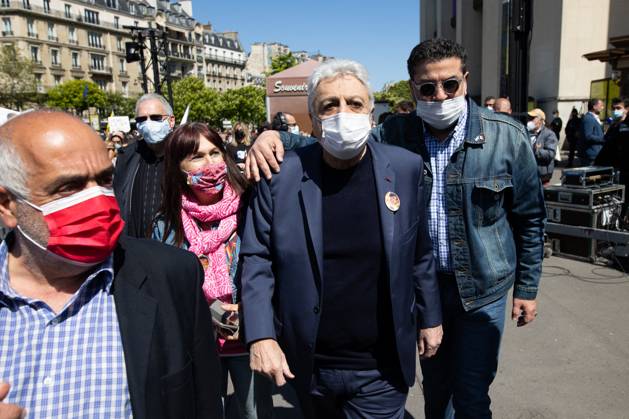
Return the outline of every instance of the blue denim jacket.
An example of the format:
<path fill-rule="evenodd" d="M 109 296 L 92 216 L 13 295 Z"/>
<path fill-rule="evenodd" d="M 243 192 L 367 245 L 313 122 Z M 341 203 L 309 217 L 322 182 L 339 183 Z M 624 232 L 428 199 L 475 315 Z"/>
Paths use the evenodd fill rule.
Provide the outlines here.
<path fill-rule="evenodd" d="M 515 284 L 514 297 L 529 300 L 536 298 L 543 259 L 543 234 L 546 215 L 541 184 L 528 136 L 521 125 L 511 118 L 482 108 L 468 98 L 469 113 L 466 138 L 462 146 L 455 152 L 447 169 L 447 191 L 449 239 L 455 276 L 464 310 L 471 310 L 493 302 L 504 295 Z M 376 140 L 403 147 L 421 155 L 424 160 L 426 202 L 429 202 L 432 185 L 432 175 L 429 156 L 423 140 L 422 120 L 414 114 L 394 116 L 375 128 L 372 133 Z M 282 142 L 290 148 L 298 147 L 312 141 L 281 133 Z"/>

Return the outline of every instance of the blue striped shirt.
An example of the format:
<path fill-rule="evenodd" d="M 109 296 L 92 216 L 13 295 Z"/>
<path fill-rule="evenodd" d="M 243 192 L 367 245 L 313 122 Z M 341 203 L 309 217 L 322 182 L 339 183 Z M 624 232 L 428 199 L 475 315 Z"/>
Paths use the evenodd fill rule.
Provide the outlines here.
<path fill-rule="evenodd" d="M 433 176 L 433 180 L 429 208 L 429 232 L 433 247 L 433 253 L 436 260 L 438 270 L 444 272 L 452 272 L 453 268 L 450 253 L 448 230 L 447 210 L 446 169 L 454 152 L 462 145 L 465 139 L 467 127 L 468 110 L 467 103 L 454 129 L 446 139 L 440 141 L 431 134 L 424 123 L 424 139 L 430 158 L 430 163 Z"/>
<path fill-rule="evenodd" d="M 6 241 L 0 244 L 0 380 L 11 384 L 11 390 L 3 402 L 16 404 L 27 409 L 28 418 L 130 418 L 132 414 L 121 336 L 111 287 L 113 280 L 113 271 L 111 258 L 96 268 L 62 309 L 57 314 L 43 301 L 20 296 L 11 288 L 8 269 L 8 249 Z"/>

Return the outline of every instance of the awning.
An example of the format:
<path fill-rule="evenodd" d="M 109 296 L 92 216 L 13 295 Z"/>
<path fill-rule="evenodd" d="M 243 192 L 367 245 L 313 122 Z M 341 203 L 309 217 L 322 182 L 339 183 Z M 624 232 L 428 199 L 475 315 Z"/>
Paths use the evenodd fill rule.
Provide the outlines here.
<path fill-rule="evenodd" d="M 584 54 L 583 57 L 590 61 L 610 62 L 615 69 L 629 69 L 629 35 L 610 38 L 609 41 L 612 47 L 607 49 Z"/>

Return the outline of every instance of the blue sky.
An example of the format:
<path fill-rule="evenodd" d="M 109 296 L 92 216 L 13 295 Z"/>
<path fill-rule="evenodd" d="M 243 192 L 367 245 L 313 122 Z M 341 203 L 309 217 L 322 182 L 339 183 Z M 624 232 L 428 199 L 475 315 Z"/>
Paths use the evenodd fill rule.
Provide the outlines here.
<path fill-rule="evenodd" d="M 289 46 L 293 51 L 304 50 L 313 53 L 318 51 L 325 55 L 359 61 L 367 67 L 374 90 L 380 90 L 386 82 L 407 79 L 405 63 L 411 49 L 419 41 L 419 0 L 320 0 L 316 1 L 294 0 L 271 0 L 265 2 L 250 0 L 193 1 L 193 15 L 199 22 L 211 22 L 215 31 L 238 31 L 241 42 L 247 51 L 252 42 L 280 42 Z"/>

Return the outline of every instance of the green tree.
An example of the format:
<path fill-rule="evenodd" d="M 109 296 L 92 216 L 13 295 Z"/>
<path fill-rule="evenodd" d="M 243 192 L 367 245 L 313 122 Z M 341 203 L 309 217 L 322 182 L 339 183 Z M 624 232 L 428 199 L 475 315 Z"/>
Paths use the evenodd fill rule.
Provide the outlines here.
<path fill-rule="evenodd" d="M 188 121 L 193 122 L 205 122 L 212 126 L 220 126 L 221 120 L 219 113 L 221 108 L 221 99 L 219 93 L 212 89 L 205 87 L 204 82 L 196 77 L 190 76 L 177 81 L 173 83 L 173 89 L 174 113 L 177 121 L 181 121 L 184 113 L 187 106 L 190 105 Z"/>
<path fill-rule="evenodd" d="M 222 105 L 220 115 L 222 119 L 227 119 L 233 122 L 239 121 L 247 123 L 258 124 L 262 123 L 266 118 L 265 95 L 265 89 L 254 86 L 246 86 L 244 87 L 225 91 L 222 95 L 221 100 Z"/>
<path fill-rule="evenodd" d="M 13 44 L 6 44 L 0 50 L 0 104 L 17 110 L 21 110 L 25 104 L 36 102 L 39 96 L 36 91 L 37 85 L 35 77 L 33 73 L 33 65 L 31 61 L 21 56 L 20 53 Z"/>
<path fill-rule="evenodd" d="M 273 58 L 271 64 L 271 69 L 269 72 L 269 76 L 280 72 L 297 65 L 298 63 L 297 58 L 293 56 L 291 52 L 285 54 L 279 55 Z"/>
<path fill-rule="evenodd" d="M 50 107 L 68 110 L 73 109 L 78 115 L 92 106 L 100 110 L 106 109 L 107 101 L 107 96 L 95 83 L 83 80 L 69 80 L 55 87 L 48 92 L 48 99 L 47 103 Z"/>
<path fill-rule="evenodd" d="M 130 98 L 126 97 L 119 93 L 106 93 L 106 103 L 101 116 L 105 117 L 109 116 L 112 112 L 116 116 L 126 116 L 133 117 L 135 112 L 135 103 L 138 98 Z"/>
<path fill-rule="evenodd" d="M 374 96 L 375 96 L 376 101 L 383 101 L 387 102 L 392 108 L 396 106 L 399 102 L 406 100 L 414 101 L 413 100 L 411 93 L 409 84 L 407 80 L 403 80 L 393 83 L 393 82 L 385 84 L 384 88 L 380 92 L 376 92 Z"/>

